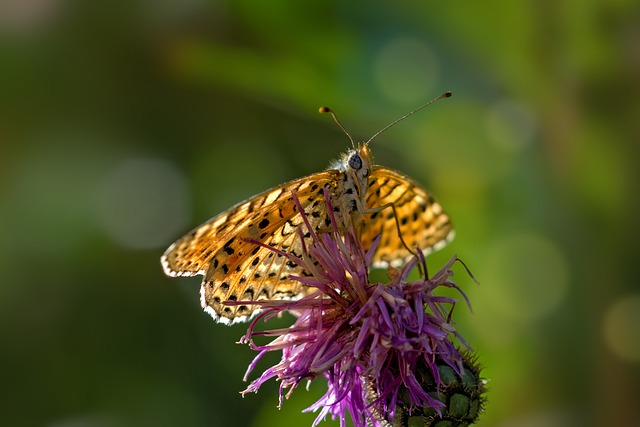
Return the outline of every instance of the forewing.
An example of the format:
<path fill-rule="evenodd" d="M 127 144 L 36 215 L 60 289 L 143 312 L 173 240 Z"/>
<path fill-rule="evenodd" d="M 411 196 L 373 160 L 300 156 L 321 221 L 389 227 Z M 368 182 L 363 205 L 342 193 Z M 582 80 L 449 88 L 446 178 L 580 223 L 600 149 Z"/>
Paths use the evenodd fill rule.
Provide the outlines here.
<path fill-rule="evenodd" d="M 305 272 L 297 265 L 275 251 L 255 243 L 257 241 L 287 253 L 301 255 L 302 244 L 296 231 L 303 221 L 292 197 L 295 192 L 310 221 L 312 228 L 319 229 L 324 225 L 327 217 L 323 190 L 326 185 L 333 186 L 337 181 L 338 171 L 326 171 L 293 181 L 260 194 L 234 207 L 193 231 L 170 247 L 163 258 L 164 271 L 171 275 L 186 275 L 205 274 L 201 290 L 201 301 L 203 308 L 217 320 L 224 323 L 233 323 L 247 319 L 257 307 L 249 304 L 239 305 L 228 305 L 224 301 L 245 301 L 296 298 L 305 292 L 299 281 L 288 279 L 289 275 L 303 276 Z"/>
<path fill-rule="evenodd" d="M 370 174 L 366 198 L 366 211 L 363 217 L 361 235 L 364 247 L 368 248 L 378 236 L 382 236 L 372 264 L 377 267 L 395 266 L 401 264 L 411 256 L 398 235 L 398 223 L 402 238 L 409 248 L 418 247 L 426 254 L 441 248 L 453 238 L 454 234 L 450 220 L 440 205 L 431 194 L 410 178 L 396 171 L 384 167 L 376 166 Z M 395 206 L 395 215 L 393 209 L 389 205 Z M 380 210 L 385 204 L 389 206 Z"/>
<path fill-rule="evenodd" d="M 321 187 L 326 184 L 335 180 L 336 171 L 326 171 L 294 180 L 270 189 L 241 202 L 209 220 L 175 242 L 166 250 L 161 259 L 162 264 L 165 274 L 173 277 L 180 276 L 192 276 L 205 274 L 216 253 L 220 251 L 226 243 L 241 231 L 248 228 L 251 223 L 263 212 L 273 212 L 279 216 L 278 208 L 283 206 L 282 218 L 275 218 L 271 228 L 278 223 L 284 223 L 287 212 L 287 206 L 293 206 L 292 191 L 302 192 L 310 190 L 314 182 Z"/>
<path fill-rule="evenodd" d="M 205 274 L 214 255 L 227 240 L 240 228 L 244 227 L 249 219 L 249 215 L 254 212 L 258 204 L 263 201 L 268 194 L 274 194 L 281 197 L 284 193 L 279 194 L 272 189 L 236 205 L 193 230 L 171 245 L 162 256 L 161 261 L 165 274 L 172 277 L 181 276 L 194 276 L 200 274 Z"/>

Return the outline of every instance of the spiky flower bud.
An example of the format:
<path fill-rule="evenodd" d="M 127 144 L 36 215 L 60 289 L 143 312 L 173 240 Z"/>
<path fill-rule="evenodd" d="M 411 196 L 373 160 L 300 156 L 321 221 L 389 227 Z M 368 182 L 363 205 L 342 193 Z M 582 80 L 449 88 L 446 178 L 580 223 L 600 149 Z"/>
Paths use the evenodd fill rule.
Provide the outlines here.
<path fill-rule="evenodd" d="M 394 427 L 464 427 L 474 424 L 482 413 L 485 401 L 486 380 L 480 377 L 481 367 L 475 355 L 462 350 L 461 355 L 463 361 L 464 371 L 460 377 L 450 366 L 439 358 L 435 358 L 440 379 L 439 387 L 430 370 L 425 364 L 418 364 L 416 373 L 420 384 L 433 397 L 445 405 L 441 410 L 440 416 L 435 409 L 430 407 L 411 407 L 411 402 L 407 392 L 401 392 L 398 401 L 395 414 L 391 424 Z"/>

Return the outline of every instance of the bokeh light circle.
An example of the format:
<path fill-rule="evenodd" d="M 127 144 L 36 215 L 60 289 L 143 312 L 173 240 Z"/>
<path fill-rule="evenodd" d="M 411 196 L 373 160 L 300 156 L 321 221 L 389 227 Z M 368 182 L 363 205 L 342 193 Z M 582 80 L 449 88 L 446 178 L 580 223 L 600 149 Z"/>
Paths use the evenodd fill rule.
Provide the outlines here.
<path fill-rule="evenodd" d="M 634 362 L 640 362 L 640 294 L 636 294 L 620 298 L 608 307 L 604 318 L 603 327 L 604 338 L 606 343 L 610 350 L 623 360 Z"/>
<path fill-rule="evenodd" d="M 97 192 L 97 215 L 100 223 L 107 234 L 122 246 L 139 249 L 160 247 L 165 245 L 184 231 L 189 217 L 189 200 L 186 182 L 182 174 L 170 163 L 157 159 L 138 158 L 125 160 L 110 172 Z"/>
<path fill-rule="evenodd" d="M 569 282 L 569 266 L 562 251 L 551 241 L 542 235 L 526 232 L 521 232 L 509 236 L 497 242 L 488 251 L 482 267 L 481 283 L 486 292 L 490 292 L 491 297 L 487 300 L 502 317 L 511 320 L 523 322 L 532 322 L 540 319 L 557 308 L 567 294 Z"/>
<path fill-rule="evenodd" d="M 492 106 L 488 113 L 486 125 L 489 139 L 496 147 L 509 151 L 515 151 L 523 149 L 530 145 L 534 139 L 536 130 L 536 122 L 531 111 L 527 109 L 524 105 L 513 101 L 501 101 Z"/>
<path fill-rule="evenodd" d="M 373 75 L 375 83 L 384 96 L 393 101 L 403 104 L 411 105 L 425 102 L 432 95 L 433 89 L 439 78 L 440 70 L 439 62 L 433 51 L 424 41 L 412 38 L 397 38 L 384 45 L 378 54 L 373 67 Z"/>

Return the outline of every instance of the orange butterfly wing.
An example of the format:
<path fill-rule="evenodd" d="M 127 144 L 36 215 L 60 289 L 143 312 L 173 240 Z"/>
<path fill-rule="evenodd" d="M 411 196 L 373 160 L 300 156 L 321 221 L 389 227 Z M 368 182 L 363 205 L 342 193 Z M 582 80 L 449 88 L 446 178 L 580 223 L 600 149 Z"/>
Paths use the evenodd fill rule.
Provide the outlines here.
<path fill-rule="evenodd" d="M 303 276 L 306 272 L 283 256 L 247 240 L 255 240 L 294 255 L 301 255 L 301 242 L 296 231 L 303 221 L 293 200 L 293 192 L 295 192 L 314 230 L 326 229 L 328 218 L 324 194 L 325 185 L 333 187 L 341 174 L 338 170 L 330 170 L 294 180 L 266 191 L 236 205 L 200 226 L 169 247 L 161 259 L 165 273 L 171 276 L 191 276 L 199 274 L 205 275 L 201 289 L 201 301 L 203 308 L 217 320 L 224 323 L 233 323 L 246 320 L 255 310 L 256 306 L 244 305 L 224 305 L 223 301 L 295 298 L 304 293 L 304 287 L 300 282 L 289 279 L 289 275 Z"/>
<path fill-rule="evenodd" d="M 382 237 L 372 261 L 374 267 L 398 266 L 412 256 L 406 249 L 398 235 L 396 219 L 392 208 L 376 209 L 389 204 L 394 204 L 401 235 L 407 245 L 411 248 L 418 247 L 426 254 L 440 249 L 453 239 L 454 234 L 450 220 L 440 205 L 430 193 L 410 178 L 401 173 L 385 167 L 377 166 L 370 173 L 366 198 L 366 210 L 372 212 L 365 212 L 361 232 L 361 238 L 365 248 L 370 247 L 378 236 Z"/>

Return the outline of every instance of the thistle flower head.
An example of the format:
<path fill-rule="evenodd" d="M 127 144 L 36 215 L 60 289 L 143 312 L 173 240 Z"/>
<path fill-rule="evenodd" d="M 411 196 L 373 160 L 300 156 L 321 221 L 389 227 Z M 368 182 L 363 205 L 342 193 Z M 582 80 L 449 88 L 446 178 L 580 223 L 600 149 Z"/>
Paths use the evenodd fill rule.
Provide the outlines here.
<path fill-rule="evenodd" d="M 441 287 L 455 288 L 466 300 L 465 294 L 450 280 L 452 275 L 451 266 L 458 260 L 455 256 L 436 273 L 429 277 L 425 260 L 420 252 L 401 269 L 389 268 L 390 284 L 370 283 L 368 273 L 379 239 L 367 251 L 363 248 L 354 230 L 339 231 L 334 220 L 331 232 L 315 234 L 305 218 L 307 230 L 298 229 L 301 238 L 305 231 L 311 232 L 311 243 L 304 246 L 302 256 L 281 253 L 305 269 L 309 276 L 292 278 L 309 287 L 312 292 L 297 301 L 251 301 L 263 309 L 252 321 L 241 341 L 260 352 L 247 370 L 246 378 L 263 355 L 270 351 L 282 351 L 281 361 L 252 382 L 243 393 L 257 392 L 261 385 L 273 377 L 280 382 L 280 405 L 301 383 L 323 376 L 327 382 L 327 392 L 306 411 L 318 411 L 313 427 L 329 415 L 340 420 L 340 425 L 345 426 L 348 412 L 356 427 L 389 425 L 399 407 L 404 415 L 416 409 L 430 408 L 440 417 L 446 408 L 438 394 L 445 385 L 441 376 L 443 365 L 460 377 L 464 375 L 466 359 L 452 342 L 452 338 L 467 346 L 452 324 L 451 317 L 456 300 L 436 295 L 435 291 Z M 263 331 L 256 330 L 257 323 L 277 315 L 284 311 L 292 312 L 297 318 L 291 328 Z M 408 276 L 417 265 L 421 266 L 423 278 L 408 282 Z M 274 337 L 272 342 L 260 346 L 253 341 L 256 336 Z M 425 388 L 424 373 L 425 368 L 430 379 L 430 386 Z M 328 211 L 332 213 L 331 202 L 327 196 Z M 295 197 L 300 212 L 304 212 Z"/>

